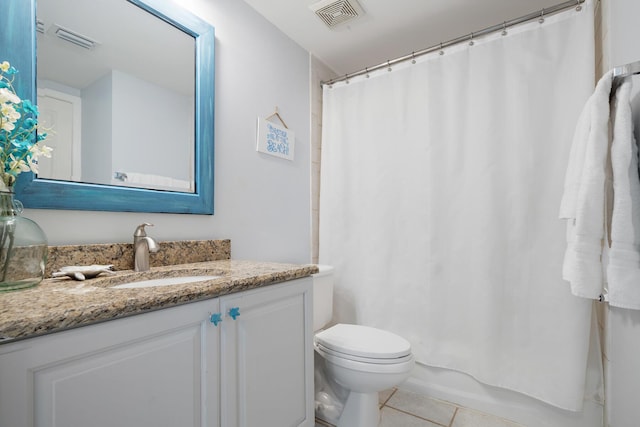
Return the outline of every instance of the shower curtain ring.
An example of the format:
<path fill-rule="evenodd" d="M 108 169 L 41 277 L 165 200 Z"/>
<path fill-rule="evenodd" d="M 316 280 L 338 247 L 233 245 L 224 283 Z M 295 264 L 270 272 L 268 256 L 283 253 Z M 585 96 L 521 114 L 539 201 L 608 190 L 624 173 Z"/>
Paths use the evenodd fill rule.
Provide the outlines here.
<path fill-rule="evenodd" d="M 544 16 L 545 10 L 544 7 L 541 11 L 541 14 L 539 20 L 538 18 L 538 22 L 541 24 L 544 23 L 545 19 Z"/>
<path fill-rule="evenodd" d="M 577 0 L 576 9 L 576 11 L 580 11 L 582 10 L 581 1 L 582 0 Z"/>
<path fill-rule="evenodd" d="M 412 64 L 416 64 L 415 53 L 416 52 L 412 52 Z"/>
<path fill-rule="evenodd" d="M 469 46 L 473 46 L 475 44 L 473 38 L 473 33 L 470 33 L 470 37 Z"/>
<path fill-rule="evenodd" d="M 444 55 L 443 44 L 444 43 L 440 43 L 440 48 L 439 55 Z"/>
<path fill-rule="evenodd" d="M 366 78 L 370 78 L 369 71 L 368 73 L 368 69 L 369 68 L 365 67 L 365 76 Z"/>
<path fill-rule="evenodd" d="M 345 75 L 344 79 L 346 84 L 347 84 L 351 83 L 349 81 L 348 74 L 345 74 Z"/>
<path fill-rule="evenodd" d="M 503 24 L 503 30 L 501 34 L 503 35 L 501 36 L 506 36 L 507 34 L 506 25 L 506 21 L 504 21 Z"/>
<path fill-rule="evenodd" d="M 392 70 L 389 59 L 387 62 L 387 71 L 391 72 Z"/>

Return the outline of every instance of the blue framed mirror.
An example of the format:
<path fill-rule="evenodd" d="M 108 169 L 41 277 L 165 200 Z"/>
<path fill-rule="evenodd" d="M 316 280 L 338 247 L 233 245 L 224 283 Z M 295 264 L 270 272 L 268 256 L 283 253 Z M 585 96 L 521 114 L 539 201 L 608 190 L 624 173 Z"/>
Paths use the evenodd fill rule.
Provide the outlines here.
<path fill-rule="evenodd" d="M 133 148 L 130 142 L 122 143 L 123 132 L 112 125 L 114 146 L 117 140 L 129 154 L 129 165 L 114 166 L 115 160 L 106 169 L 110 180 L 86 178 L 108 163 L 107 155 L 98 155 L 98 160 L 86 167 L 85 158 L 91 149 L 84 145 L 86 140 L 97 141 L 111 130 L 96 132 L 88 137 L 82 131 L 82 177 L 72 178 L 35 176 L 31 173 L 21 173 L 15 187 L 17 198 L 28 208 L 137 212 L 213 214 L 214 148 L 214 27 L 169 0 L 100 0 L 104 2 L 120 2 L 156 21 L 138 25 L 138 35 L 159 39 L 153 28 L 159 25 L 181 33 L 182 38 L 192 39 L 192 58 L 188 61 L 174 61 L 170 51 L 155 52 L 157 57 L 142 62 L 150 62 L 157 59 L 175 76 L 179 68 L 191 63 L 184 72 L 185 77 L 173 79 L 187 81 L 192 91 L 188 109 L 191 122 L 176 129 L 184 136 L 173 136 L 171 140 L 186 144 L 179 150 L 191 153 L 181 163 L 187 164 L 189 176 L 183 179 L 171 178 L 172 182 L 179 182 L 185 188 L 168 186 L 165 176 L 160 183 L 157 173 L 140 173 L 135 167 L 145 168 L 160 162 L 161 153 L 168 151 L 157 144 L 158 138 L 169 133 L 164 126 L 173 119 L 160 113 L 142 114 L 147 110 L 144 106 L 128 116 L 134 117 L 138 133 L 134 140 L 150 139 L 146 148 Z M 49 29 L 38 14 L 36 0 L 7 0 L 8 4 L 0 20 L 0 39 L 6 41 L 0 51 L 0 60 L 8 60 L 19 72 L 14 83 L 20 96 L 34 101 L 41 96 L 37 82 L 44 84 L 37 67 L 37 37 L 59 31 L 58 27 Z M 152 181 L 140 180 L 141 185 L 120 182 L 133 176 L 154 177 Z M 91 102 L 79 96 L 83 103 L 82 117 L 91 116 L 84 107 Z M 74 58 L 50 62 L 51 69 L 58 63 L 74 63 Z M 66 51 L 73 53 L 87 47 L 65 46 Z M 146 85 L 127 77 L 129 87 Z M 120 33 L 120 22 L 113 22 L 110 31 Z M 118 111 L 122 110 L 115 101 L 105 110 Z M 55 83 L 51 88 L 70 87 L 71 83 Z M 136 95 L 128 98 L 130 104 L 145 97 Z M 167 166 L 166 160 L 160 170 L 175 169 L 172 165 Z M 149 123 L 153 115 L 160 116 L 157 123 Z M 54 148 L 53 156 L 64 151 Z M 159 128 L 163 131 L 155 135 L 151 132 Z M 181 152 L 169 155 L 175 160 Z M 71 39 L 79 35 L 71 30 Z M 131 94 L 122 88 L 119 93 Z M 100 44 L 102 40 L 87 39 Z M 144 51 L 155 51 L 151 46 Z M 123 66 L 114 67 L 120 72 Z M 129 126 L 127 133 L 134 133 Z M 94 6 L 94 2 L 82 2 Z M 115 85 L 115 77 L 109 81 Z M 48 0 L 40 0 L 44 5 Z"/>

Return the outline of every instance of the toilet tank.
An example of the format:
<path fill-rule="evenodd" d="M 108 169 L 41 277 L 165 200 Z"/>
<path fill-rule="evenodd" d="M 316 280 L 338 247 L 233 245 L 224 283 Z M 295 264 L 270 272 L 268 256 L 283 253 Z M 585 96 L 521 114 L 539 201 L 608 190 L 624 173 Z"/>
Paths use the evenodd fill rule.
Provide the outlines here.
<path fill-rule="evenodd" d="M 333 313 L 333 300 L 334 270 L 332 266 L 322 265 L 318 265 L 319 272 L 313 275 L 313 326 L 315 332 L 326 326 L 331 321 Z"/>

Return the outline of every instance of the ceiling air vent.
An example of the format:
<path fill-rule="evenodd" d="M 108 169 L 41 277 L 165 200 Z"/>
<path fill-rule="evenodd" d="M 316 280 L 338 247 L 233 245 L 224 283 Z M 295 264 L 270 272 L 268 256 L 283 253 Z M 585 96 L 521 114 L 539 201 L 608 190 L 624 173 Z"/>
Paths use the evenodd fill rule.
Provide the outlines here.
<path fill-rule="evenodd" d="M 56 24 L 55 35 L 59 38 L 68 42 L 84 48 L 91 50 L 95 48 L 99 44 L 97 41 L 93 40 L 88 37 L 66 28 Z"/>
<path fill-rule="evenodd" d="M 348 21 L 352 20 L 360 16 L 364 15 L 364 11 L 356 0 L 324 0 L 311 5 L 310 7 L 316 14 L 329 28 L 333 28 Z"/>
<path fill-rule="evenodd" d="M 43 21 L 39 19 L 36 19 L 36 31 L 42 34 L 44 34 L 45 30 L 45 25 Z"/>

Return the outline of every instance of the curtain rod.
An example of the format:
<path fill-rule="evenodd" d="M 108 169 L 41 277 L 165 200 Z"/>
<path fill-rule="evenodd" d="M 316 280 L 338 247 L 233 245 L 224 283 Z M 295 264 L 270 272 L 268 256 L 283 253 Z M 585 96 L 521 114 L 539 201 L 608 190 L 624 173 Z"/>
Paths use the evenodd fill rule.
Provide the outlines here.
<path fill-rule="evenodd" d="M 585 0 L 571 0 L 546 8 L 540 10 L 487 28 L 441 43 L 386 62 L 351 73 L 327 81 L 321 82 L 321 85 L 329 85 L 362 75 L 385 68 L 388 68 L 399 63 L 414 59 L 420 56 L 458 44 L 467 41 L 472 44 L 474 37 L 482 36 L 499 31 L 506 31 L 507 28 L 536 19 L 543 20 L 545 16 L 551 15 L 573 7 L 580 11 Z"/>

